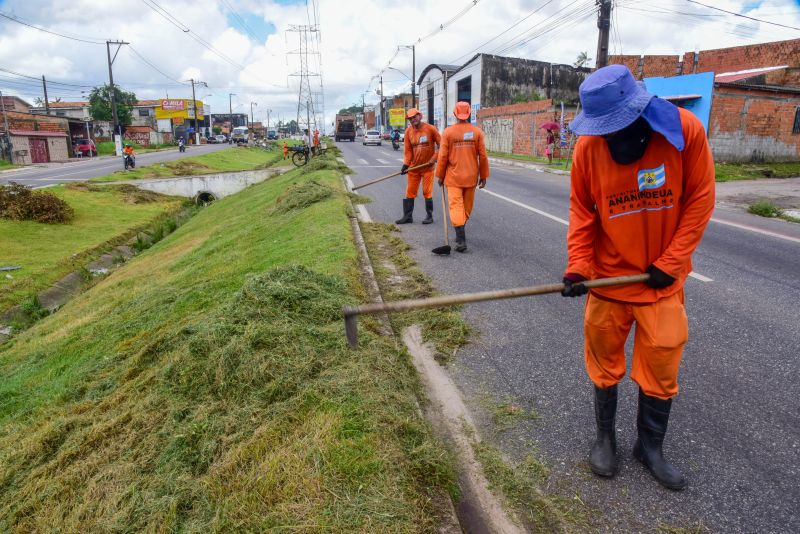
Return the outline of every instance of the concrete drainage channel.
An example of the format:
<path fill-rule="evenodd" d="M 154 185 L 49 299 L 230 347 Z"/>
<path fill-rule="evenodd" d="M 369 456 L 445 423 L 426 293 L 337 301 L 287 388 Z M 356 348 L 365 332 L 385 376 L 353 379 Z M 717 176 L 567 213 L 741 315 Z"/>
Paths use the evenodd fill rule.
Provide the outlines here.
<path fill-rule="evenodd" d="M 489 488 L 489 483 L 474 452 L 473 444 L 480 441 L 476 427 L 458 389 L 435 358 L 433 352 L 427 344 L 423 343 L 420 325 L 414 325 L 402 332 L 402 339 L 412 358 L 413 365 L 422 378 L 430 405 L 425 415 L 434 430 L 451 448 L 457 459 L 458 482 L 462 495 L 454 505 L 451 524 L 443 524 L 439 530 L 439 534 L 455 532 L 513 534 L 526 532 L 503 507 L 498 499 Z M 351 222 L 365 284 L 372 302 L 383 302 L 358 221 L 354 216 Z M 386 316 L 377 316 L 379 320 L 381 335 L 395 335 Z M 359 219 L 369 216 L 356 211 L 350 202 L 351 213 L 359 213 Z M 344 177 L 344 183 L 348 190 L 349 177 Z"/>
<path fill-rule="evenodd" d="M 286 169 L 263 169 L 263 170 L 213 174 L 154 180 L 139 180 L 114 183 L 127 183 L 146 190 L 168 195 L 192 198 L 195 204 L 203 206 L 222 198 L 236 193 L 251 185 L 262 182 L 271 177 L 284 171 Z M 54 313 L 69 300 L 87 288 L 95 278 L 108 275 L 114 268 L 137 254 L 136 248 L 153 244 L 150 235 L 145 232 L 140 232 L 124 245 L 117 246 L 79 270 L 71 272 L 46 289 L 36 295 L 37 306 L 45 313 Z M 12 324 L 26 324 L 34 319 L 18 304 L 0 315 L 0 345 L 14 333 Z M 173 217 L 178 227 L 191 216 L 191 210 L 184 210 Z"/>

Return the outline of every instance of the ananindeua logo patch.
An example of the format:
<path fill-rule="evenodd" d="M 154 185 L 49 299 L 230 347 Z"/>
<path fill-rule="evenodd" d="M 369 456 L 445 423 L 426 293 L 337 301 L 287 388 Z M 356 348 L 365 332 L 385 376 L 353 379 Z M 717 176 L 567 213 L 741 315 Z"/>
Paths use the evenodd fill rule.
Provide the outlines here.
<path fill-rule="evenodd" d="M 666 183 L 664 163 L 658 167 L 653 169 L 645 169 L 638 171 L 638 186 L 640 192 L 646 189 L 656 189 L 662 187 Z"/>

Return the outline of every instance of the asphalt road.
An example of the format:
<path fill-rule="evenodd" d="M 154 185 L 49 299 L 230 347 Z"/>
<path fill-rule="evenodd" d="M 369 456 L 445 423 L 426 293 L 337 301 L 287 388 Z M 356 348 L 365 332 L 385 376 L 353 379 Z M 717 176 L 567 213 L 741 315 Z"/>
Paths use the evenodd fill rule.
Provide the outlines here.
<path fill-rule="evenodd" d="M 800 432 L 798 364 L 800 341 L 800 225 L 750 215 L 735 206 L 719 205 L 694 258 L 694 275 L 684 287 L 691 331 L 679 377 L 680 392 L 674 403 L 665 448 L 667 457 L 686 472 L 690 488 L 678 493 L 660 487 L 630 455 L 635 433 L 636 385 L 626 378 L 621 385 L 617 422 L 621 472 L 614 480 L 599 479 L 589 472 L 587 457 L 594 435 L 592 389 L 583 367 L 582 300 L 550 295 L 469 305 L 462 312 L 477 333 L 448 369 L 480 420 L 482 434 L 516 460 L 533 452 L 552 469 L 547 489 L 570 499 L 579 498 L 593 510 L 592 518 L 608 532 L 655 532 L 659 527 L 706 528 L 712 532 L 800 532 Z M 443 243 L 439 189 L 435 186 L 435 224 L 423 226 L 424 208 L 417 200 L 413 224 L 399 226 L 403 237 L 412 247 L 411 254 L 442 292 L 449 294 L 559 282 L 565 265 L 569 177 L 494 164 L 487 188 L 477 193 L 474 213 L 466 229 L 469 252 L 441 258 L 429 250 Z M 354 173 L 351 180 L 358 185 L 400 168 L 402 152 L 393 152 L 390 145 L 365 147 L 357 143 L 337 143 Z M 357 191 L 374 199 L 366 208 L 374 221 L 391 222 L 400 217 L 406 179 L 401 176 Z M 537 420 L 520 420 L 508 430 L 496 431 L 487 415 L 487 403 L 510 401 L 539 415 Z"/>
<path fill-rule="evenodd" d="M 5 184 L 12 181 L 35 188 L 66 182 L 86 181 L 91 178 L 110 174 L 115 171 L 124 169 L 122 158 L 114 156 L 105 156 L 93 158 L 79 158 L 63 163 L 50 163 L 25 167 L 0 173 L 0 185 Z M 184 153 L 180 153 L 177 148 L 140 154 L 136 156 L 136 166 L 142 166 L 210 153 L 231 148 L 229 144 L 209 144 L 211 145 L 189 146 Z"/>

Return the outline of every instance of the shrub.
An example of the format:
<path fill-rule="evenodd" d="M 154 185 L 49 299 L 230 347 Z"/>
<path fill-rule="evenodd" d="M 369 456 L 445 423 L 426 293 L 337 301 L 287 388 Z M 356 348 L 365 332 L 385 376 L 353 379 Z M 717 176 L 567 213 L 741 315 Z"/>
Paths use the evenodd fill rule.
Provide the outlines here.
<path fill-rule="evenodd" d="M 760 200 L 748 207 L 748 212 L 764 217 L 768 217 L 770 218 L 782 216 L 782 210 L 771 202 L 767 200 Z"/>
<path fill-rule="evenodd" d="M 64 200 L 47 191 L 35 191 L 21 184 L 12 182 L 6 186 L 0 186 L 0 217 L 13 220 L 29 220 L 48 224 L 67 223 L 74 218 L 74 210 Z"/>

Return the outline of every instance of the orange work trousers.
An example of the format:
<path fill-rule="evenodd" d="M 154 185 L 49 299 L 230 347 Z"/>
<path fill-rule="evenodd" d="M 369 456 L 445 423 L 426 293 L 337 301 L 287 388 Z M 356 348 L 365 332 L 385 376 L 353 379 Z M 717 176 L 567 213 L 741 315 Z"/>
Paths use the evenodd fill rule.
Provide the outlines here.
<path fill-rule="evenodd" d="M 407 185 L 406 198 L 416 198 L 420 183 L 422 182 L 423 197 L 431 200 L 433 192 L 433 184 L 434 172 L 432 168 L 431 170 L 423 172 L 418 172 L 416 171 L 407 173 Z"/>
<path fill-rule="evenodd" d="M 456 227 L 465 225 L 470 216 L 474 203 L 475 187 L 469 187 L 447 186 L 448 200 L 451 224 Z"/>
<path fill-rule="evenodd" d="M 646 395 L 666 400 L 678 394 L 677 376 L 684 346 L 688 338 L 688 322 L 684 306 L 684 292 L 682 291 L 649 304 L 636 304 L 605 300 L 590 293 L 586 301 L 584 330 L 585 334 L 585 363 L 588 375 L 594 384 L 601 388 L 608 388 L 618 383 L 625 376 L 626 362 L 624 349 L 632 324 L 636 322 L 631 377 L 641 388 Z"/>

